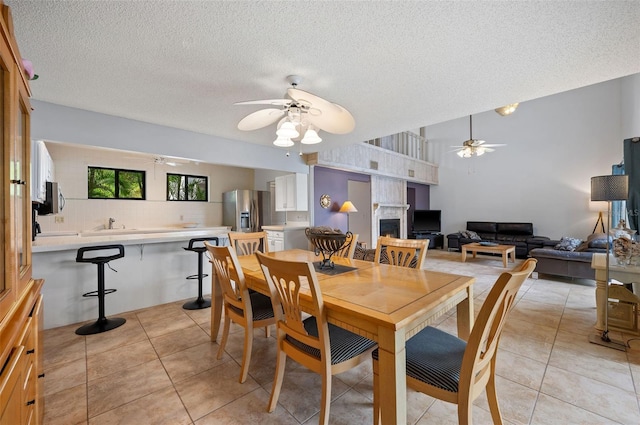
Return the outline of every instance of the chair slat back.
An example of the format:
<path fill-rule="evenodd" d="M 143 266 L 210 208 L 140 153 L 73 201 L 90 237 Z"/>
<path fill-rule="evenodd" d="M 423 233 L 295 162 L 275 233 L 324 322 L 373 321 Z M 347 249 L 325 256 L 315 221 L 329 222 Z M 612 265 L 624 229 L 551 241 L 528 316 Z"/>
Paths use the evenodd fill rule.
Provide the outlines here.
<path fill-rule="evenodd" d="M 245 310 L 246 308 L 245 301 L 249 300 L 249 295 L 242 269 L 239 264 L 235 250 L 229 246 L 218 247 L 205 242 L 206 247 L 211 256 L 211 261 L 213 265 L 223 293 L 224 300 L 238 308 Z"/>
<path fill-rule="evenodd" d="M 483 304 L 474 324 L 465 352 L 460 373 L 459 390 L 460 394 L 466 393 L 473 394 L 475 386 L 480 390 L 484 388 L 491 374 L 491 368 L 494 368 L 499 340 L 507 317 L 514 304 L 517 293 L 521 286 L 535 269 L 537 259 L 529 258 L 522 265 L 500 275 Z"/>
<path fill-rule="evenodd" d="M 235 248 L 237 255 L 250 255 L 256 252 L 269 252 L 268 245 L 267 231 L 262 231 L 260 232 L 231 232 L 228 234 L 231 246 Z"/>
<path fill-rule="evenodd" d="M 347 233 L 347 238 L 342 246 L 339 250 L 335 252 L 334 256 L 348 258 L 353 259 L 357 242 L 358 240 L 359 234 L 355 234 Z"/>
<path fill-rule="evenodd" d="M 374 262 L 380 263 L 383 256 L 383 249 L 386 253 L 389 264 L 405 267 L 413 267 L 412 261 L 414 260 L 415 268 L 422 268 L 428 248 L 428 239 L 402 239 L 382 236 L 378 238 Z"/>
<path fill-rule="evenodd" d="M 324 309 L 323 301 L 315 270 L 311 264 L 306 262 L 295 262 L 276 259 L 258 252 L 256 254 L 270 289 L 277 329 L 293 338 L 310 346 L 330 353 L 328 333 L 328 326 Z M 299 293 L 307 288 L 310 292 L 312 299 L 312 309 L 311 314 L 316 317 L 318 326 L 318 338 L 308 334 L 304 327 L 302 314 L 303 310 Z"/>

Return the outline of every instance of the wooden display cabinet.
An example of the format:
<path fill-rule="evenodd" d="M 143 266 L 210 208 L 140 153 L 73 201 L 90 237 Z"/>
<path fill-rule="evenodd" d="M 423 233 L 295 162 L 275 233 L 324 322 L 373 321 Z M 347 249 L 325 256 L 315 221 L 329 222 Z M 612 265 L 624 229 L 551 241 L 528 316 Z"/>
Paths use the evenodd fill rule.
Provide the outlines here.
<path fill-rule="evenodd" d="M 2 224 L 2 239 L 0 261 L 0 346 L 0 425 L 39 424 L 43 422 L 44 405 L 42 386 L 39 376 L 43 376 L 42 363 L 42 313 L 43 309 L 41 291 L 43 281 L 32 279 L 31 251 L 30 142 L 30 89 L 14 34 L 10 9 L 0 1 L 0 81 L 3 149 L 0 153 L 0 183 L 3 195 L 0 216 Z"/>

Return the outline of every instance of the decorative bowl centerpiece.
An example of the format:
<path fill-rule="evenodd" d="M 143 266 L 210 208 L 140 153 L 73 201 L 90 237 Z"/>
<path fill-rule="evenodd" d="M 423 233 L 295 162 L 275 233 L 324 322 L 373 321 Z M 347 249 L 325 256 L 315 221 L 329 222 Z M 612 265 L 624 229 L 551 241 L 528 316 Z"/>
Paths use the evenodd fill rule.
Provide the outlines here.
<path fill-rule="evenodd" d="M 328 227 L 305 228 L 305 235 L 314 247 L 314 251 L 316 255 L 322 254 L 323 258 L 320 264 L 320 269 L 327 267 L 334 268 L 334 264 L 331 258 L 334 254 L 348 248 L 350 246 L 353 236 L 351 232 L 347 231 L 346 235 L 337 229 L 332 229 Z"/>

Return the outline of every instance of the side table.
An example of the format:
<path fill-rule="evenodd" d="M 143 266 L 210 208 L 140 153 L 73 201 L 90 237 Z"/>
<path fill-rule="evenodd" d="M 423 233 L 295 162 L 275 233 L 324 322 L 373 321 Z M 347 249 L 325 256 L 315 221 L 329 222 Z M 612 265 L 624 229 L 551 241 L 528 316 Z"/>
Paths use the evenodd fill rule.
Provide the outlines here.
<path fill-rule="evenodd" d="M 605 306 L 609 304 L 608 326 L 609 330 L 613 330 L 640 335 L 638 324 L 638 314 L 640 306 L 640 267 L 631 265 L 623 266 L 617 265 L 615 258 L 611 255 L 609 261 L 609 277 L 625 284 L 632 283 L 633 292 L 628 290 L 624 285 L 616 284 L 611 284 L 609 288 L 609 299 L 618 301 L 613 303 L 605 301 L 606 269 L 606 258 L 604 253 L 594 253 L 592 257 L 592 267 L 595 271 L 596 287 L 595 291 L 597 315 L 595 327 L 598 330 L 604 330 L 604 322 Z"/>
<path fill-rule="evenodd" d="M 444 235 L 437 233 L 413 233 L 410 238 L 415 239 L 429 239 L 428 249 L 432 249 L 436 248 L 439 249 L 443 249 L 444 245 Z"/>

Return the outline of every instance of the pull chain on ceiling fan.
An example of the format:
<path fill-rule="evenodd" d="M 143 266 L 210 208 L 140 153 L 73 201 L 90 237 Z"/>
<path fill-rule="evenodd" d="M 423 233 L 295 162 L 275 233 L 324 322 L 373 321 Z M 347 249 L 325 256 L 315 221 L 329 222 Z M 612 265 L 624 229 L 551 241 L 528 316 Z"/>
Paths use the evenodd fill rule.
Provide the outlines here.
<path fill-rule="evenodd" d="M 469 123 L 470 135 L 469 139 L 463 142 L 462 146 L 455 150 L 457 155 L 462 158 L 469 158 L 473 156 L 480 156 L 488 152 L 492 152 L 495 150 L 494 147 L 507 146 L 504 144 L 485 144 L 485 140 L 473 139 L 472 130 L 472 117 L 470 114 L 469 119 Z"/>

